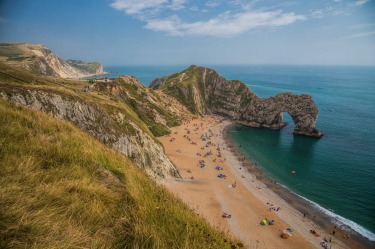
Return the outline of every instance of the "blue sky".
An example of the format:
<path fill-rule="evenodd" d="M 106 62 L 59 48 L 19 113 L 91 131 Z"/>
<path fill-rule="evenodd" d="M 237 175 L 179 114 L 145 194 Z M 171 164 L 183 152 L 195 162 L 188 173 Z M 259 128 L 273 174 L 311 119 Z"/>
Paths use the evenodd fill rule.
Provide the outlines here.
<path fill-rule="evenodd" d="M 64 59 L 80 59 L 88 61 L 99 61 L 108 66 L 111 65 L 182 64 L 296 64 L 351 65 L 375 65 L 375 0 L 322 0 L 300 1 L 266 0 L 143 0 L 1 0 L 0 5 L 0 41 L 12 41 L 44 44 Z"/>

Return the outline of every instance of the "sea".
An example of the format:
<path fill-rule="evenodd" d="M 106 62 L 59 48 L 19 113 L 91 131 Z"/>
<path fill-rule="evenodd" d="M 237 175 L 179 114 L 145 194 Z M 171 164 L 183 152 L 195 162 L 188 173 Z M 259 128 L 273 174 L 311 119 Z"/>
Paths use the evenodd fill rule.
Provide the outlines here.
<path fill-rule="evenodd" d="M 293 135 L 294 125 L 289 113 L 283 113 L 284 121 L 289 124 L 281 130 L 260 129 L 236 125 L 228 132 L 232 141 L 241 147 L 243 153 L 257 163 L 260 169 L 284 187 L 307 200 L 330 217 L 338 224 L 346 225 L 371 241 L 375 241 L 375 67 L 367 66 L 324 66 L 258 65 L 201 65 L 213 69 L 226 78 L 232 80 L 241 80 L 254 92 L 259 96 L 264 98 L 269 97 L 281 92 L 291 92 L 297 94 L 305 93 L 312 96 L 319 110 L 316 126 L 324 135 L 322 139 Z M 153 79 L 181 71 L 190 65 L 177 65 L 175 66 L 119 66 L 105 67 L 104 69 L 112 73 L 102 77 L 116 77 L 120 75 L 132 75 L 138 78 L 144 85 L 149 86 Z M 295 174 L 290 173 L 295 170 Z"/>

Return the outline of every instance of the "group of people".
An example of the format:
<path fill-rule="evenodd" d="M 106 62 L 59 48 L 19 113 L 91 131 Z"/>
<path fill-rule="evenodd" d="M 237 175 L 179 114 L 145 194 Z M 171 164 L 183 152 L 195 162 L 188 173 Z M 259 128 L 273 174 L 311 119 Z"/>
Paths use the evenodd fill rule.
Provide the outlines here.
<path fill-rule="evenodd" d="M 269 211 L 278 211 L 282 209 L 280 207 L 276 207 L 272 204 L 268 202 L 267 201 L 267 205 L 270 207 L 268 207 Z"/>
<path fill-rule="evenodd" d="M 203 122 L 191 124 L 188 121 L 188 125 L 185 129 L 185 135 L 182 136 L 187 139 L 191 145 L 196 145 L 198 144 L 192 140 L 195 138 L 199 138 L 201 146 L 200 149 L 207 153 L 198 152 L 195 154 L 201 158 L 198 162 L 198 166 L 202 169 L 206 167 L 206 161 L 202 157 L 206 157 L 213 156 L 211 160 L 214 162 L 223 162 L 226 160 L 222 156 L 221 152 L 226 149 L 230 151 L 233 146 L 229 145 L 225 146 L 226 145 L 221 146 L 214 143 L 211 139 L 216 136 L 219 136 L 213 132 L 210 128 L 204 127 Z M 332 242 L 332 237 L 324 237 L 320 244 L 324 248 L 329 248 L 329 246 Z M 267 202 L 268 207 L 269 211 L 278 211 L 282 209 Z M 264 219 L 267 225 L 271 225 L 275 224 L 275 220 Z M 222 215 L 223 218 L 230 218 L 233 216 L 227 212 L 223 212 Z M 235 181 L 234 183 L 230 184 L 228 188 L 236 188 L 237 184 Z M 224 174 L 218 174 L 217 177 L 225 179 L 228 177 Z M 311 233 L 317 237 L 321 236 L 314 230 L 310 230 Z M 245 157 L 237 158 L 242 164 L 246 159 Z M 216 166 L 215 169 L 220 171 L 224 169 L 220 166 Z M 176 138 L 171 138 L 170 141 L 173 142 Z M 256 161 L 252 166 L 257 167 Z M 212 151 L 209 147 L 215 147 Z M 178 153 L 181 153 L 181 150 L 177 150 Z M 332 234 L 335 235 L 335 231 L 333 230 Z M 186 172 L 191 173 L 191 169 Z M 246 178 L 243 174 L 241 178 Z M 256 186 L 257 189 L 261 189 L 260 187 Z M 214 122 L 218 122 L 215 119 Z M 271 184 L 273 181 L 271 179 Z M 276 180 L 274 182 L 276 185 Z M 191 125 L 193 126 L 191 129 Z M 190 178 L 193 179 L 193 177 Z"/>

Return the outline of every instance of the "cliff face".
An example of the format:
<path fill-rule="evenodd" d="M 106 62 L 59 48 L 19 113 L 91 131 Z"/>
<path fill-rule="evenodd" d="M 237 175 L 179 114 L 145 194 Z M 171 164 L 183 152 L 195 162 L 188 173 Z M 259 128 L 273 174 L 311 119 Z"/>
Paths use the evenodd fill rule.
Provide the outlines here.
<path fill-rule="evenodd" d="M 157 79 L 153 81 L 150 87 L 153 89 L 159 89 L 163 92 L 174 97 L 188 108 L 192 112 L 198 114 L 220 114 L 231 118 L 242 124 L 254 127 L 263 127 L 277 129 L 284 127 L 286 124 L 282 122 L 282 112 L 289 112 L 295 124 L 294 134 L 318 137 L 323 136 L 315 127 L 315 123 L 318 116 L 318 110 L 311 96 L 306 94 L 298 95 L 290 93 L 282 93 L 272 97 L 264 99 L 260 98 L 247 87 L 243 82 L 236 80 L 227 80 L 212 69 L 205 68 L 194 65 L 179 73 Z"/>
<path fill-rule="evenodd" d="M 113 148 L 128 157 L 138 166 L 144 169 L 150 175 L 156 177 L 164 177 L 169 175 L 178 176 L 177 170 L 164 153 L 163 147 L 159 144 L 148 134 L 143 131 L 138 125 L 127 118 L 127 114 L 119 109 L 111 112 L 103 109 L 96 105 L 61 93 L 22 87 L 23 88 L 15 87 L 10 88 L 0 86 L 0 97 L 13 103 L 31 108 L 35 110 L 44 112 L 72 123 L 84 130 L 103 143 Z"/>
<path fill-rule="evenodd" d="M 186 205 L 167 190 L 154 182 L 125 157 L 108 148 L 80 129 L 43 113 L 14 105 L 0 98 L 0 210 L 1 217 L 0 248 L 158 248 L 214 248 L 229 249 L 240 242 L 213 228 Z M 203 235 L 209 235 L 209 239 Z"/>
<path fill-rule="evenodd" d="M 112 97 L 112 99 L 126 103 L 139 117 L 148 127 L 155 136 L 165 135 L 169 133 L 169 127 L 180 125 L 182 121 L 189 116 L 189 111 L 183 106 L 169 96 L 162 96 L 151 89 L 144 86 L 133 76 L 122 76 L 113 80 L 99 80 L 90 86 L 88 90 L 90 92 L 99 92 Z"/>
<path fill-rule="evenodd" d="M 80 61 L 76 61 L 72 60 L 68 62 L 62 59 L 52 52 L 50 49 L 43 45 L 39 44 L 15 43 L 0 43 L 0 61 L 9 65 L 25 69 L 33 73 L 40 75 L 67 78 L 74 78 L 86 76 L 92 74 L 103 74 L 104 72 L 101 64 L 96 62 L 91 63 L 87 63 Z"/>
<path fill-rule="evenodd" d="M 158 179 L 169 176 L 179 177 L 178 171 L 165 154 L 162 145 L 158 142 L 153 133 L 152 127 L 159 127 L 158 125 L 165 123 L 162 127 L 168 132 L 168 124 L 172 126 L 177 119 L 177 114 L 169 110 L 179 111 L 177 106 L 168 104 L 156 93 L 140 84 L 137 80 L 131 77 L 123 77 L 117 80 L 107 82 L 103 81 L 90 86 L 84 81 L 52 80 L 48 78 L 39 77 L 26 72 L 21 73 L 20 70 L 11 68 L 0 63 L 0 97 L 12 103 L 43 112 L 72 123 L 104 144 L 118 151 L 129 158 L 134 164 L 143 169 L 151 176 Z M 137 103 L 148 111 L 149 116 L 144 117 L 145 114 L 132 106 L 132 100 L 137 97 L 131 84 L 137 84 L 140 92 L 145 100 L 141 100 Z M 151 105 L 153 99 L 161 99 L 158 103 Z M 169 109 L 164 108 L 166 105 Z"/>

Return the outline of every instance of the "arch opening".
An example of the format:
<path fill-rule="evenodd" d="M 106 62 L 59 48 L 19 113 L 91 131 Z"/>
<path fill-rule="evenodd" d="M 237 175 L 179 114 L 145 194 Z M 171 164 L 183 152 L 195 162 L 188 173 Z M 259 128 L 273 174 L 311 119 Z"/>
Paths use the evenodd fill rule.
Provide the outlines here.
<path fill-rule="evenodd" d="M 292 117 L 288 112 L 281 112 L 283 126 L 283 130 L 288 133 L 293 133 L 295 126 L 295 122 Z"/>
<path fill-rule="evenodd" d="M 285 111 L 286 112 L 281 112 L 282 120 L 283 123 L 286 123 L 285 127 L 286 126 L 288 126 L 294 128 L 295 124 L 295 120 L 293 118 L 289 113 Z"/>

